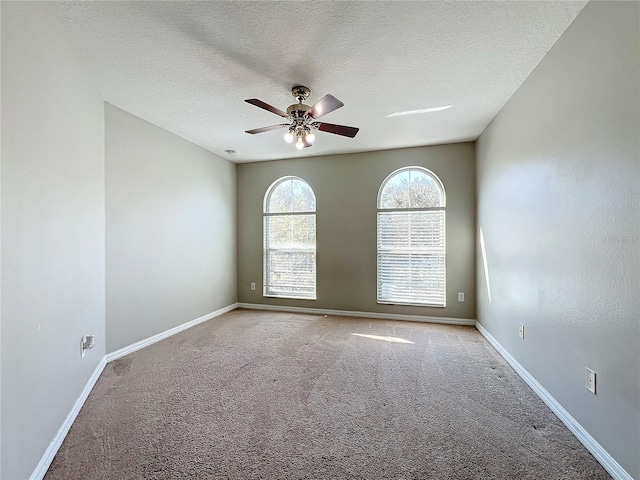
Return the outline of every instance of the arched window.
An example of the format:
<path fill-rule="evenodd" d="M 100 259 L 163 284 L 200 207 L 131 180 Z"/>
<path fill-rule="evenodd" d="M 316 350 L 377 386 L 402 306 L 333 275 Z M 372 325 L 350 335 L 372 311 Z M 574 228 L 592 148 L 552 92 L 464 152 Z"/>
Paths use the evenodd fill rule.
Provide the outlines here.
<path fill-rule="evenodd" d="M 443 185 L 437 176 L 428 170 L 421 167 L 407 167 L 398 170 L 389 175 L 381 185 L 378 196 L 377 223 L 377 297 L 379 303 L 414 305 L 423 305 L 444 307 L 446 298 L 445 277 L 445 193 Z"/>
<path fill-rule="evenodd" d="M 265 296 L 292 298 L 316 299 L 316 200 L 312 189 L 305 181 L 297 177 L 289 176 L 279 179 L 270 186 L 266 193 L 264 201 L 264 277 L 263 292 Z"/>

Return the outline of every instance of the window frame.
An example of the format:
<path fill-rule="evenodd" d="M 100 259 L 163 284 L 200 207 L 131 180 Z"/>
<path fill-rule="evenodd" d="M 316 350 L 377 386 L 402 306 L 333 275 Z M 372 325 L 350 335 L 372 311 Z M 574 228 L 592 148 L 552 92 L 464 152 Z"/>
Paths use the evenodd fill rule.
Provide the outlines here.
<path fill-rule="evenodd" d="M 266 191 L 263 200 L 263 297 L 303 300 L 317 300 L 317 201 L 315 193 L 310 184 L 300 177 L 292 175 L 288 175 L 279 178 L 272 183 Z M 269 286 L 268 282 L 269 276 L 269 261 L 268 250 L 278 250 L 278 248 L 268 248 L 268 237 L 267 218 L 282 216 L 301 216 L 304 215 L 313 215 L 314 233 L 314 242 L 313 249 L 300 249 L 300 251 L 313 250 L 313 270 L 314 274 L 313 289 L 313 296 L 298 296 L 290 294 L 280 294 L 269 292 Z M 313 211 L 295 212 L 291 211 L 283 212 L 270 212 L 270 201 L 273 193 L 279 185 L 292 180 L 300 181 L 308 187 L 312 195 L 315 208 Z M 282 251 L 294 251 L 290 248 L 288 249 L 279 249 Z"/>
<path fill-rule="evenodd" d="M 398 169 L 392 172 L 383 180 L 378 191 L 376 207 L 376 299 L 378 304 L 406 306 L 432 307 L 435 308 L 446 308 L 447 302 L 447 279 L 446 272 L 447 268 L 446 235 L 446 192 L 443 184 L 439 177 L 432 171 L 422 166 L 407 166 Z M 379 240 L 380 232 L 380 225 L 379 214 L 390 212 L 419 212 L 423 211 L 443 211 L 442 223 L 443 227 L 442 231 L 443 243 L 443 281 L 444 285 L 443 290 L 443 304 L 404 302 L 385 299 L 380 300 L 380 287 L 381 283 L 380 276 L 380 244 Z M 382 194 L 390 180 L 402 172 L 418 171 L 428 176 L 434 180 L 440 191 L 441 201 L 439 207 L 428 207 L 384 208 L 381 207 Z"/>

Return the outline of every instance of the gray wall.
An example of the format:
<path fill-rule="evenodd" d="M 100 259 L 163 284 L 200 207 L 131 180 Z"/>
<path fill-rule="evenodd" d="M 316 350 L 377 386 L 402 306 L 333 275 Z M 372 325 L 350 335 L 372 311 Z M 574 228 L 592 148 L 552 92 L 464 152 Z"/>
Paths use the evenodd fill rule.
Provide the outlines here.
<path fill-rule="evenodd" d="M 2 187 L 1 211 L 2 279 L 2 371 L 1 426 L 3 479 L 24 479 L 30 476 L 105 352 L 104 276 L 105 272 L 104 179 L 104 115 L 102 98 L 84 71 L 63 31 L 54 5 L 28 2 L 2 2 Z M 96 334 L 96 346 L 80 358 L 80 338 L 87 333 Z"/>
<path fill-rule="evenodd" d="M 473 142 L 450 145 L 252 163 L 238 164 L 238 247 L 241 254 L 238 259 L 238 297 L 240 302 L 284 306 L 464 318 L 475 319 L 475 171 Z M 398 168 L 411 165 L 423 166 L 433 171 L 442 181 L 446 190 L 447 254 L 447 308 L 383 305 L 376 302 L 376 201 L 379 188 L 385 177 Z M 315 192 L 317 201 L 317 300 L 297 300 L 262 297 L 263 269 L 263 253 L 262 211 L 264 194 L 272 182 L 285 175 L 299 176 L 309 183 Z M 465 303 L 457 301 L 457 292 L 465 292 Z M 256 291 L 250 291 L 250 282 L 256 282 Z"/>
<path fill-rule="evenodd" d="M 483 233 L 488 268 L 485 272 L 482 251 L 478 250 L 479 321 L 632 476 L 640 478 L 640 267 L 639 54 L 639 2 L 590 2 L 478 140 L 478 230 Z M 597 396 L 584 388 L 584 367 L 597 371 Z M 525 341 L 518 338 L 518 323 L 525 323 Z"/>
<path fill-rule="evenodd" d="M 116 107 L 106 103 L 106 223 L 107 227 L 106 270 L 107 352 L 111 352 L 236 302 L 236 168 L 234 164 Z"/>

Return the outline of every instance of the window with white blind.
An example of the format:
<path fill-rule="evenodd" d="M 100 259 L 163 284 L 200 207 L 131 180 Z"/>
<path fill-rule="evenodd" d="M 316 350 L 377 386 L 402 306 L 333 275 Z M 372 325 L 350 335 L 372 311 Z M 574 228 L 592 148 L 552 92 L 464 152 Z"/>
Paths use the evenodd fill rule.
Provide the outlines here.
<path fill-rule="evenodd" d="M 309 299 L 316 299 L 316 200 L 312 189 L 305 181 L 297 177 L 288 176 L 279 179 L 270 186 L 265 195 L 263 223 L 264 229 L 264 295 L 274 297 Z"/>
<path fill-rule="evenodd" d="M 389 175 L 382 184 L 378 195 L 377 224 L 377 297 L 380 303 L 445 307 L 446 294 L 445 275 L 445 193 L 443 185 L 437 176 L 428 170 L 421 167 L 407 167 L 398 170 Z"/>

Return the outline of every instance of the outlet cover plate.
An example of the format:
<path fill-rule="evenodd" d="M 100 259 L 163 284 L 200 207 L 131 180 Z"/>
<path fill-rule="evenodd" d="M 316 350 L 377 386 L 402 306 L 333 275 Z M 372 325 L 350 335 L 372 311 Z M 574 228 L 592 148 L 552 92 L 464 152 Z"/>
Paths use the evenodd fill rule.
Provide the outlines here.
<path fill-rule="evenodd" d="M 459 292 L 461 293 L 458 293 L 458 301 L 460 302 L 464 302 L 465 300 L 464 298 L 465 296 L 463 292 Z"/>
<path fill-rule="evenodd" d="M 594 394 L 596 394 L 596 372 L 590 369 L 585 367 L 585 388 Z"/>

